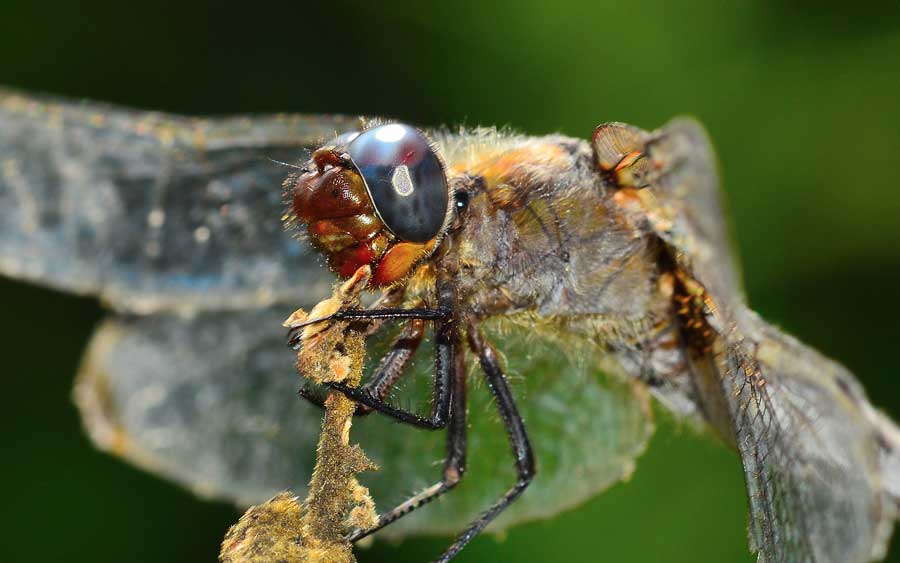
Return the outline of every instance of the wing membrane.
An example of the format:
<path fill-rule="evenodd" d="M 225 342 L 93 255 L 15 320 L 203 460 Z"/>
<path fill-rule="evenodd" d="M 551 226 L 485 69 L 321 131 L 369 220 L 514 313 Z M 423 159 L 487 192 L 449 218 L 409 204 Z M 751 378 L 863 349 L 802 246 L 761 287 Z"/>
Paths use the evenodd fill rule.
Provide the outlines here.
<path fill-rule="evenodd" d="M 894 423 L 876 414 L 852 373 L 760 320 L 743 303 L 739 275 L 732 258 L 713 154 L 703 128 L 691 120 L 679 119 L 642 139 L 648 159 L 641 179 L 648 184 L 646 213 L 658 235 L 666 242 L 678 266 L 707 291 L 708 318 L 717 335 L 712 356 L 704 360 L 715 366 L 712 380 L 722 386 L 698 387 L 722 396 L 703 398 L 707 405 L 722 404 L 732 427 L 718 430 L 733 437 L 743 463 L 750 504 L 750 544 L 764 562 L 859 562 L 882 558 L 897 515 L 896 479 L 888 468 L 896 467 L 900 443 Z"/>
<path fill-rule="evenodd" d="M 250 505 L 289 487 L 302 495 L 311 472 L 321 413 L 295 396 L 299 383 L 280 322 L 290 311 L 272 308 L 261 311 L 206 312 L 187 318 L 168 314 L 107 321 L 94 337 L 76 387 L 76 398 L 90 435 L 100 447 L 201 493 Z M 634 385 L 606 381 L 589 363 L 573 364 L 561 345 L 523 336 L 519 329 L 494 332 L 494 343 L 509 356 L 509 369 L 538 454 L 541 472 L 532 487 L 498 524 L 500 528 L 525 520 L 551 516 L 590 497 L 629 474 L 653 430 L 647 396 Z M 486 503 L 516 480 L 506 438 L 486 390 L 473 381 L 470 406 L 472 424 L 468 470 L 465 483 L 445 499 L 387 528 L 383 534 L 399 536 L 411 533 L 455 533 L 484 508 Z M 382 509 L 438 479 L 445 450 L 443 433 L 430 433 L 401 426 L 375 415 L 355 421 L 352 436 L 381 467 L 381 471 L 361 476 Z M 422 346 L 411 385 L 393 400 L 426 408 L 425 392 L 431 346 Z"/>
<path fill-rule="evenodd" d="M 745 307 L 731 253 L 713 154 L 703 129 L 691 120 L 679 119 L 643 139 L 648 161 L 643 179 L 649 186 L 647 213 L 657 233 L 666 242 L 679 267 L 700 283 L 708 295 L 709 319 L 718 335 L 718 355 L 713 359 L 722 397 L 706 397 L 706 404 L 723 403 L 730 416 L 732 428 L 719 430 L 733 435 L 744 466 L 751 511 L 751 545 L 767 562 L 812 561 L 821 563 L 867 561 L 882 557 L 897 514 L 896 479 L 888 468 L 896 465 L 900 446 L 894 424 L 876 414 L 851 372 L 763 322 Z"/>
<path fill-rule="evenodd" d="M 725 202 L 720 187 L 715 154 L 707 134 L 700 124 L 689 118 L 677 118 L 649 137 L 645 148 L 652 164 L 652 170 L 647 177 L 653 188 L 647 191 L 656 199 L 649 215 L 655 219 L 657 233 L 675 250 L 677 260 L 688 267 L 719 300 L 729 303 L 742 301 L 741 279 L 728 230 Z"/>
<path fill-rule="evenodd" d="M 98 294 L 119 309 L 147 312 L 175 308 L 243 307 L 289 297 L 294 288 L 322 283 L 327 276 L 316 267 L 307 249 L 284 232 L 280 219 L 283 214 L 281 184 L 287 170 L 268 159 L 293 162 L 304 156 L 304 150 L 338 133 L 358 127 L 358 120 L 349 117 L 292 115 L 244 116 L 204 119 L 122 109 L 108 105 L 33 97 L 0 88 L 0 273 L 79 293 Z"/>
<path fill-rule="evenodd" d="M 891 464 L 896 465 L 900 447 L 893 424 L 875 413 L 854 377 L 847 370 L 747 313 L 742 324 L 747 338 L 739 342 L 731 341 L 721 359 L 724 394 L 732 413 L 737 444 L 744 466 L 751 506 L 751 542 L 764 561 L 862 562 L 883 557 L 897 513 L 896 476 L 889 473 Z M 747 348 L 750 341 L 756 343 L 753 350 Z"/>
<path fill-rule="evenodd" d="M 735 443 L 743 462 L 751 509 L 750 542 L 764 562 L 861 562 L 882 557 L 897 514 L 900 453 L 900 432 L 887 418 L 875 412 L 854 377 L 847 370 L 764 323 L 745 307 L 731 252 L 712 149 L 702 128 L 691 120 L 680 119 L 651 134 L 623 124 L 601 125 L 593 135 L 599 164 L 622 189 L 631 190 L 625 204 L 637 202 L 635 220 L 645 220 L 665 243 L 678 268 L 705 293 L 706 319 L 715 335 L 711 342 L 712 353 L 696 353 L 692 359 L 695 385 L 708 419 L 727 440 Z"/>

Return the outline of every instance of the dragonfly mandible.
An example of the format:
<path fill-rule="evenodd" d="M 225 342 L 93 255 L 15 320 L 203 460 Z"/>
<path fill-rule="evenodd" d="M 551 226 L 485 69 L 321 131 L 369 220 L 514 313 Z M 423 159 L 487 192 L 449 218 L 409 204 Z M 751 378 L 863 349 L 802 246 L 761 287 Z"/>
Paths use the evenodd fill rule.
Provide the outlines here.
<path fill-rule="evenodd" d="M 399 518 L 454 485 L 479 451 L 466 451 L 467 397 L 468 362 L 478 363 L 508 431 L 518 477 L 509 491 L 470 526 L 438 560 L 446 561 L 506 506 L 505 524 L 543 516 L 597 492 L 627 474 L 650 433 L 648 393 L 680 416 L 701 420 L 741 454 L 751 507 L 750 542 L 765 561 L 867 561 L 883 553 L 896 517 L 900 485 L 898 428 L 872 407 L 852 373 L 761 320 L 745 306 L 729 246 L 712 149 L 700 125 L 681 118 L 652 133 L 618 123 L 599 125 L 590 141 L 561 136 L 533 137 L 487 129 L 419 131 L 413 127 L 334 116 L 285 116 L 194 119 L 1 92 L 0 97 L 0 272 L 70 291 L 98 295 L 116 312 L 90 344 L 75 392 L 89 432 L 99 446 L 204 493 L 251 503 L 296 481 L 297 461 L 312 450 L 317 412 L 294 409 L 296 382 L 279 371 L 290 364 L 277 323 L 298 298 L 311 303 L 323 295 L 331 276 L 282 227 L 281 161 L 296 162 L 304 150 L 317 149 L 286 185 L 293 202 L 287 217 L 301 223 L 338 275 L 363 262 L 374 265 L 376 288 L 385 292 L 376 309 L 343 312 L 364 319 L 374 316 L 411 318 L 384 366 L 364 392 L 344 390 L 363 405 L 419 426 L 446 428 L 448 454 L 440 477 L 429 468 L 435 438 L 380 431 L 377 416 L 361 436 L 368 451 L 408 452 L 411 465 L 386 469 L 430 486 L 381 518 L 385 534 L 458 529 L 473 507 L 445 504 L 437 518 Z M 432 416 L 402 411 L 383 400 L 422 338 L 422 320 L 435 323 Z M 601 450 L 609 460 L 604 463 L 585 452 L 542 472 L 539 443 L 530 444 L 521 412 L 531 428 L 566 416 L 573 450 Z M 609 377 L 602 386 L 575 373 L 589 370 L 572 356 L 596 358 Z M 505 376 L 518 357 L 528 398 L 518 404 Z M 554 477 L 576 468 L 587 487 Z M 583 447 L 607 434 L 610 443 Z"/>

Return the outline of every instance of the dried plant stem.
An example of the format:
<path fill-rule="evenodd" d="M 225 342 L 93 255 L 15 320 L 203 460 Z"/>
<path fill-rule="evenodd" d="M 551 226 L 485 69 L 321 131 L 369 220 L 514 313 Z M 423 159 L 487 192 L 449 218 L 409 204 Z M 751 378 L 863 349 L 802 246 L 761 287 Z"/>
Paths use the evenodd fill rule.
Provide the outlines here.
<path fill-rule="evenodd" d="M 341 393 L 331 392 L 325 403 L 326 410 L 316 454 L 316 464 L 309 486 L 309 494 L 302 506 L 291 493 L 282 493 L 263 504 L 249 509 L 229 531 L 223 543 L 220 558 L 224 563 L 256 563 L 266 561 L 295 561 L 307 563 L 355 563 L 351 544 L 344 539 L 350 527 L 369 527 L 377 520 L 374 506 L 367 489 L 356 481 L 356 473 L 377 469 L 357 445 L 349 445 L 349 432 L 356 405 Z M 346 322 L 324 322 L 304 326 L 297 362 L 298 371 L 314 382 L 341 381 L 356 387 L 361 380 L 364 355 L 364 340 L 362 335 L 349 330 Z M 323 318 L 344 307 L 358 305 L 358 296 L 371 274 L 367 266 L 335 290 L 332 297 L 318 304 L 309 315 L 299 309 L 284 323 L 293 329 L 311 319 Z"/>

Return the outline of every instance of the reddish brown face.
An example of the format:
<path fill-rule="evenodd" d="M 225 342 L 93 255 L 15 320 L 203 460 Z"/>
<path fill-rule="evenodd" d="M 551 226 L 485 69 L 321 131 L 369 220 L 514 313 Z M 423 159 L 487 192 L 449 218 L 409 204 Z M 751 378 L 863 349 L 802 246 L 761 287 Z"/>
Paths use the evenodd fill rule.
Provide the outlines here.
<path fill-rule="evenodd" d="M 306 225 L 311 243 L 326 255 L 331 269 L 342 278 L 348 278 L 360 267 L 367 264 L 373 267 L 372 285 L 378 287 L 388 286 L 403 280 L 422 259 L 429 255 L 435 246 L 436 237 L 424 242 L 402 241 L 385 225 L 376 210 L 362 176 L 344 154 L 330 146 L 316 150 L 307 172 L 291 178 L 288 188 L 291 200 L 291 210 L 295 218 Z"/>
<path fill-rule="evenodd" d="M 345 278 L 351 275 L 361 266 L 374 263 L 383 255 L 388 245 L 388 237 L 381 221 L 376 214 L 360 175 L 351 168 L 347 167 L 336 152 L 327 147 L 318 150 L 314 153 L 310 170 L 296 178 L 291 190 L 291 207 L 296 218 L 306 224 L 312 244 L 328 256 L 329 265 L 336 273 Z"/>

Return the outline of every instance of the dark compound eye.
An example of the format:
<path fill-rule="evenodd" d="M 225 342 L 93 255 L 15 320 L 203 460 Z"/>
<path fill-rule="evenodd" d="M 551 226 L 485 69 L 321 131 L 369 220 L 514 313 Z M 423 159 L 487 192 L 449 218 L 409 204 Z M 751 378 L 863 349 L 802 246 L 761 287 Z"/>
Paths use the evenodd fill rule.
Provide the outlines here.
<path fill-rule="evenodd" d="M 347 152 L 364 181 L 376 211 L 390 231 L 403 240 L 413 242 L 425 242 L 435 237 L 443 224 L 447 213 L 449 196 L 446 177 L 440 161 L 423 134 L 411 126 L 400 124 L 385 124 L 360 133 L 347 147 Z"/>

